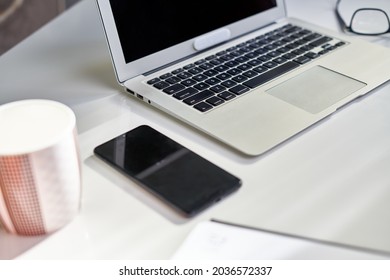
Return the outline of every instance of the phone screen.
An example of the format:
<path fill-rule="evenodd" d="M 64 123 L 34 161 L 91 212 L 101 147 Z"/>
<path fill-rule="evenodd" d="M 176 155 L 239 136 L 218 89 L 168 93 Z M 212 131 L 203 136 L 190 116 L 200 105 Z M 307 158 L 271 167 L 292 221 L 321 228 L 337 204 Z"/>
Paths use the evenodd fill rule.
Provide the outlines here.
<path fill-rule="evenodd" d="M 185 215 L 192 216 L 236 190 L 241 186 L 241 181 L 236 177 L 150 127 L 144 125 L 136 128 L 109 141 L 95 148 L 95 154 L 136 181 Z"/>

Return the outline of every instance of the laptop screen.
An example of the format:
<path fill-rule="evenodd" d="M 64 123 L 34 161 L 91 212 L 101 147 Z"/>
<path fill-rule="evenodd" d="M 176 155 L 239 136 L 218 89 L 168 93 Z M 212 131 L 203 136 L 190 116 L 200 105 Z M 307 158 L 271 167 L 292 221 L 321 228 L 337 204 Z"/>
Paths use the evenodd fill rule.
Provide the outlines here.
<path fill-rule="evenodd" d="M 119 37 L 126 63 L 130 62 L 164 49 L 237 21 L 272 8 L 276 6 L 276 0 L 198 0 L 194 1 L 172 0 L 167 1 L 155 0 L 138 0 L 134 1 L 122 0 L 110 0 L 112 10 Z"/>

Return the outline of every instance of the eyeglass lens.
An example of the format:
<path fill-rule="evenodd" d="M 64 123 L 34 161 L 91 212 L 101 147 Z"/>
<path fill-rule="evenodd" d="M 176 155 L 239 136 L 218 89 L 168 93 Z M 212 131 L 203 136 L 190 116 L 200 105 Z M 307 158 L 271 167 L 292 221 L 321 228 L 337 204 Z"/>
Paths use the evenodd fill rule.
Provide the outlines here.
<path fill-rule="evenodd" d="M 380 34 L 385 33 L 390 30 L 390 25 L 389 20 L 385 12 L 381 10 L 373 9 L 362 9 L 355 12 L 351 21 L 351 30 L 356 33 L 365 34 Z"/>

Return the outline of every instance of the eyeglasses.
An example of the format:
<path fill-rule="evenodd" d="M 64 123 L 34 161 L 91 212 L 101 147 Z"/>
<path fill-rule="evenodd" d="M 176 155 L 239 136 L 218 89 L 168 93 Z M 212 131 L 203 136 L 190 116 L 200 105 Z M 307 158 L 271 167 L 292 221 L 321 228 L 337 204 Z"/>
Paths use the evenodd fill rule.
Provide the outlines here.
<path fill-rule="evenodd" d="M 381 35 L 390 32 L 390 22 L 388 14 L 383 10 L 379 8 L 360 8 L 354 11 L 350 20 L 349 25 L 345 23 L 348 19 L 343 18 L 340 11 L 340 4 L 341 0 L 338 0 L 336 8 L 336 12 L 339 19 L 342 23 L 345 29 L 350 32 L 361 35 Z"/>

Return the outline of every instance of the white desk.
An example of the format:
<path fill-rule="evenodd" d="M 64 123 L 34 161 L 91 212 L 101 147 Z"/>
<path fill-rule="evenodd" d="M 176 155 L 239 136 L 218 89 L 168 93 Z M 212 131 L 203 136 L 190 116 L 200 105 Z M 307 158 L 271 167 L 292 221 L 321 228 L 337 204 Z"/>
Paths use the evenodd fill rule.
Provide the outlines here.
<path fill-rule="evenodd" d="M 83 193 L 82 210 L 78 217 L 66 227 L 49 236 L 27 238 L 8 235 L 0 228 L 0 258 L 41 259 L 169 259 L 191 230 L 200 222 L 211 218 L 240 220 L 244 223 L 257 218 L 262 228 L 390 252 L 390 87 L 386 86 L 355 103 L 262 157 L 248 158 L 234 152 L 163 113 L 157 111 L 126 95 L 116 82 L 96 9 L 92 0 L 84 0 L 0 58 L 0 104 L 24 98 L 47 98 L 60 101 L 70 106 L 76 112 L 83 165 Z M 244 184 L 238 192 L 195 218 L 188 221 L 177 219 L 160 203 L 93 156 L 93 148 L 111 138 L 141 124 L 148 124 L 241 178 Z M 339 28 L 334 13 L 335 0 L 312 1 L 308 0 L 285 0 L 289 14 L 334 29 Z"/>

